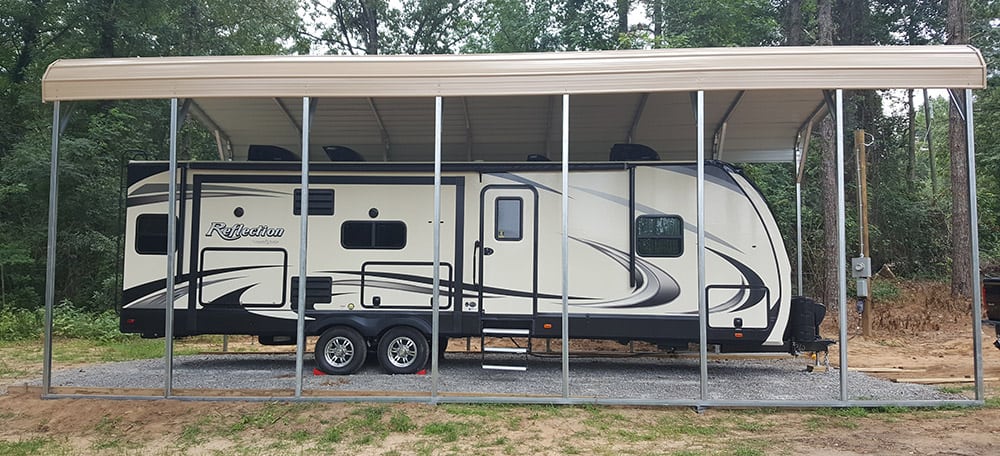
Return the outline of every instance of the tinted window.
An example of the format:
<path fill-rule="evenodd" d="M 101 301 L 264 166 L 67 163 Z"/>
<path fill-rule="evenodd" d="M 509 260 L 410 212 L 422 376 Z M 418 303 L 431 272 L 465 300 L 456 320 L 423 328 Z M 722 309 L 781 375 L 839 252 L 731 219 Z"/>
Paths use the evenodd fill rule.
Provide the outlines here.
<path fill-rule="evenodd" d="M 341 242 L 344 248 L 351 249 L 402 249 L 406 243 L 406 224 L 400 221 L 347 221 L 342 224 Z"/>
<path fill-rule="evenodd" d="M 683 252 L 683 220 L 678 216 L 640 216 L 636 222 L 636 245 L 638 254 L 647 257 L 679 257 Z"/>
<path fill-rule="evenodd" d="M 163 255 L 167 253 L 167 214 L 140 214 L 136 220 L 135 247 L 136 252 L 140 254 L 148 254 Z"/>
<path fill-rule="evenodd" d="M 523 202 L 521 198 L 496 198 L 496 206 L 495 239 L 502 241 L 518 241 L 522 239 L 522 206 Z"/>

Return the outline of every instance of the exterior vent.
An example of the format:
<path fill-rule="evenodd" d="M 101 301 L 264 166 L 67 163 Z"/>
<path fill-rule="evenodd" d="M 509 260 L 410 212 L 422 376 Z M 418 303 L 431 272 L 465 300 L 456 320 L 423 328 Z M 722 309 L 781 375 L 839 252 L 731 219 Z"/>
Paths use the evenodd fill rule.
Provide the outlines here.
<path fill-rule="evenodd" d="M 328 303 L 332 302 L 332 277 L 307 277 L 306 284 L 306 307 L 309 311 L 314 308 L 314 304 L 319 303 Z M 298 305 L 299 277 L 291 277 L 291 308 L 296 310 Z"/>
<path fill-rule="evenodd" d="M 309 189 L 309 215 L 334 215 L 334 189 Z M 302 193 L 301 189 L 295 189 L 294 194 L 294 203 L 293 214 L 297 216 L 301 214 L 301 197 Z"/>

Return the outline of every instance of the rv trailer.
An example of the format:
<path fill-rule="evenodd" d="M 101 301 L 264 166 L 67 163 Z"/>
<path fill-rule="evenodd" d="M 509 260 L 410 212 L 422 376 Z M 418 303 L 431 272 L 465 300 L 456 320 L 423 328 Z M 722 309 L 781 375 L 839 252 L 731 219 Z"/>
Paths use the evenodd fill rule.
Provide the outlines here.
<path fill-rule="evenodd" d="M 123 297 L 120 330 L 148 337 L 164 337 L 165 305 L 174 306 L 174 337 L 207 334 L 256 335 L 264 344 L 295 344 L 299 280 L 306 280 L 305 335 L 320 336 L 315 348 L 316 367 L 332 375 L 356 372 L 372 350 L 387 373 L 413 373 L 423 368 L 429 356 L 432 310 L 433 164 L 338 162 L 310 164 L 308 271 L 298 271 L 301 188 L 298 162 L 253 161 L 249 162 L 182 162 L 179 166 L 177 221 L 167 221 L 168 163 L 135 161 L 128 165 Z M 825 350 L 830 341 L 819 338 L 818 329 L 826 308 L 810 300 L 791 296 L 791 268 L 777 224 L 761 192 L 734 166 L 716 161 L 705 163 L 706 289 L 697 289 L 696 164 L 653 161 L 570 163 L 569 218 L 569 337 L 648 342 L 677 349 L 699 341 L 698 293 L 704 293 L 708 304 L 708 342 L 725 352 Z M 562 336 L 561 213 L 561 164 L 541 161 L 515 163 L 444 163 L 441 177 L 441 226 L 440 337 L 519 337 L 529 345 L 518 348 L 482 348 L 486 351 L 528 353 L 531 341 Z M 177 227 L 176 293 L 169 305 L 163 265 L 169 224 Z M 510 367 L 484 361 L 484 367 Z"/>

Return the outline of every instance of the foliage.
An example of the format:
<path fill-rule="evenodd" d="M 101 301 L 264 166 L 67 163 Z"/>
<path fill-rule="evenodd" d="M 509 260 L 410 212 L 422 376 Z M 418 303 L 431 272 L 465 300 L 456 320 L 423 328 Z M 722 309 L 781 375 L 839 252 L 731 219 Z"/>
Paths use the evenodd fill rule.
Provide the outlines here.
<path fill-rule="evenodd" d="M 70 303 L 65 302 L 54 308 L 53 314 L 53 335 L 59 337 L 85 339 L 103 342 L 111 342 L 124 340 L 134 336 L 121 334 L 118 329 L 119 322 L 118 315 L 112 311 L 105 311 L 98 313 L 82 310 L 75 307 Z M 44 308 L 39 308 L 34 310 L 20 309 L 0 309 L 0 341 L 12 341 L 36 339 L 42 336 L 44 324 Z"/>

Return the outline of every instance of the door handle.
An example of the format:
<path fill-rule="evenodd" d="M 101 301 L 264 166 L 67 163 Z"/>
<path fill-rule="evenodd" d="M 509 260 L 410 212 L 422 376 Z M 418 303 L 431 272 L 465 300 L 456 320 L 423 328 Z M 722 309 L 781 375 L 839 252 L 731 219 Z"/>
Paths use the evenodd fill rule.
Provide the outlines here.
<path fill-rule="evenodd" d="M 494 250 L 492 248 L 488 247 L 484 247 L 483 250 L 483 255 L 486 256 L 492 255 L 494 252 Z"/>

